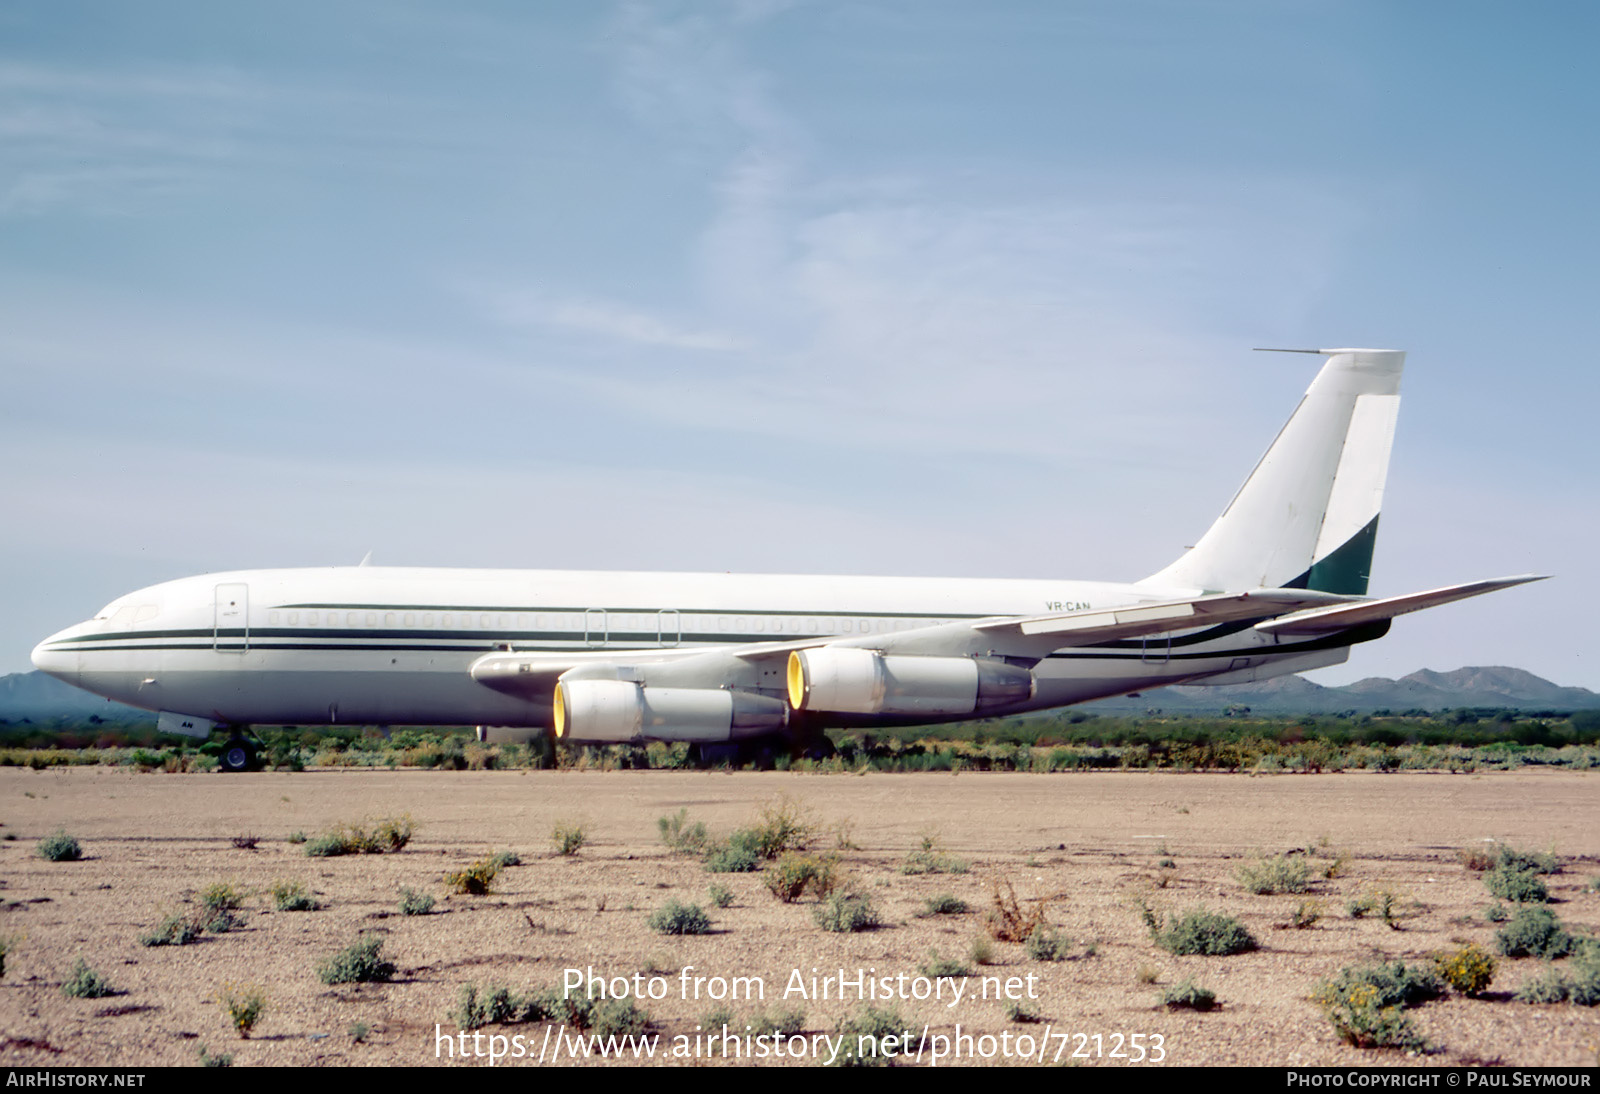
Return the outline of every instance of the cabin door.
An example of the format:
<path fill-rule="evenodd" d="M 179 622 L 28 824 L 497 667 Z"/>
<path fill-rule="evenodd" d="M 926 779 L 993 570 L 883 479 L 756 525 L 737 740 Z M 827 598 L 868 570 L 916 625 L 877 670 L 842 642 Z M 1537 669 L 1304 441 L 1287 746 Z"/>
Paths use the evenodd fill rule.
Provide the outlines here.
<path fill-rule="evenodd" d="M 214 613 L 214 648 L 219 651 L 230 652 L 243 652 L 248 649 L 248 586 L 243 583 L 228 583 L 215 586 Z"/>

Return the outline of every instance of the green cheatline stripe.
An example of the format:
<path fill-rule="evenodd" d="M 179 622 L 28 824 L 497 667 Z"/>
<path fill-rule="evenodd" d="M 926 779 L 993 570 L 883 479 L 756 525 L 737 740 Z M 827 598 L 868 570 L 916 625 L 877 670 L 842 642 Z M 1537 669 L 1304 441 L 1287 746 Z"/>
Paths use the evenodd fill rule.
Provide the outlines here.
<path fill-rule="evenodd" d="M 148 644 L 152 641 L 184 638 L 239 642 L 247 641 L 253 646 L 275 639 L 306 638 L 358 642 L 369 639 L 432 641 L 456 641 L 466 643 L 586 642 L 591 641 L 647 643 L 656 648 L 672 648 L 660 646 L 661 636 L 657 630 L 596 632 L 592 639 L 583 631 L 516 631 L 385 629 L 275 628 L 265 627 L 246 630 L 241 628 L 132 632 L 73 636 L 50 644 L 46 649 L 62 653 L 75 649 L 127 648 L 166 648 Z M 675 641 L 734 646 L 816 640 L 820 643 L 858 635 L 822 633 L 806 635 L 775 631 L 771 633 L 715 634 L 681 632 Z M 313 643 L 304 648 L 320 648 L 322 644 Z M 126 643 L 118 646 L 102 645 L 111 642 Z M 402 644 L 392 648 L 410 648 Z"/>
<path fill-rule="evenodd" d="M 1286 643 L 1268 647 L 1252 646 L 1173 654 L 1153 664 L 1184 660 L 1204 660 L 1236 656 L 1278 655 L 1349 645 L 1372 640 L 1388 632 L 1391 620 L 1382 620 L 1345 631 L 1297 643 Z M 229 653 L 286 651 L 393 652 L 442 652 L 473 654 L 495 651 L 501 643 L 480 644 L 471 646 L 364 643 L 330 643 L 274 643 L 222 649 Z M 508 653 L 563 653 L 612 652 L 622 654 L 684 648 L 693 644 L 719 647 L 754 643 L 730 642 L 720 637 L 712 639 L 687 639 L 678 647 L 649 644 L 630 647 L 561 645 L 557 646 L 523 646 Z M 169 643 L 104 646 L 81 649 L 76 652 L 89 653 L 134 650 L 142 651 L 213 650 L 213 644 L 183 644 Z M 1088 652 L 1106 647 L 1098 646 L 1076 651 L 1050 653 L 1046 659 L 1069 659 L 1141 661 L 1141 652 Z"/>
<path fill-rule="evenodd" d="M 1271 646 L 1251 646 L 1228 650 L 1175 653 L 1163 659 L 1145 662 L 1153 665 L 1176 661 L 1204 660 L 1227 656 L 1273 656 L 1347 646 L 1374 640 L 1388 633 L 1392 620 L 1385 619 L 1314 639 L 1296 643 L 1282 643 Z M 1047 655 L 1047 659 L 1124 660 L 1143 660 L 1139 655 L 1084 653 L 1073 651 L 1059 651 Z"/>
<path fill-rule="evenodd" d="M 673 613 L 684 615 L 776 616 L 783 617 L 831 616 L 844 618 L 979 619 L 1016 614 L 1008 612 L 983 614 L 967 613 L 892 612 L 820 610 L 792 610 L 717 608 L 611 607 L 554 607 L 471 605 L 326 603 L 297 603 L 267 606 L 264 610 L 330 610 L 505 613 L 513 612 L 582 614 L 587 612 L 656 614 Z"/>

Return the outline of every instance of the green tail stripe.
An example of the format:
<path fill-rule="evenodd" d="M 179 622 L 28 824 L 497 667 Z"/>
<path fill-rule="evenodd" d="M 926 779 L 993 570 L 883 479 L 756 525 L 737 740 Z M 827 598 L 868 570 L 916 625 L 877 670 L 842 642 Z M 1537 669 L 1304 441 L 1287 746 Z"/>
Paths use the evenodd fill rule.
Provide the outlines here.
<path fill-rule="evenodd" d="M 1368 588 L 1379 518 L 1375 516 L 1366 526 L 1335 550 L 1312 564 L 1309 570 L 1286 584 L 1284 588 L 1299 588 L 1345 595 L 1365 595 Z"/>

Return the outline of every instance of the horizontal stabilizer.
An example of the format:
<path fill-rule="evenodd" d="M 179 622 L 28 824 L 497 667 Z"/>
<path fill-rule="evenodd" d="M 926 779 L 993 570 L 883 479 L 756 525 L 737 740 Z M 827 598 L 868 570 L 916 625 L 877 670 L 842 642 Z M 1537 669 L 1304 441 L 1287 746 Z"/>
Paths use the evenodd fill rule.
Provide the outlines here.
<path fill-rule="evenodd" d="M 1080 646 L 1225 623 L 1268 618 L 1304 609 L 1349 603 L 1348 597 L 1302 589 L 1261 589 L 1246 593 L 1208 596 L 1184 600 L 1014 618 L 1002 618 L 976 623 L 975 630 L 990 632 L 1012 630 L 1023 636 L 1052 636 L 1059 647 Z"/>
<path fill-rule="evenodd" d="M 1359 625 L 1391 619 L 1396 616 L 1543 579 L 1550 575 L 1521 575 L 1512 577 L 1478 581 L 1422 592 L 1356 603 L 1313 609 L 1259 623 L 1255 629 L 1265 633 L 1283 635 L 1310 635 L 1328 633 Z"/>

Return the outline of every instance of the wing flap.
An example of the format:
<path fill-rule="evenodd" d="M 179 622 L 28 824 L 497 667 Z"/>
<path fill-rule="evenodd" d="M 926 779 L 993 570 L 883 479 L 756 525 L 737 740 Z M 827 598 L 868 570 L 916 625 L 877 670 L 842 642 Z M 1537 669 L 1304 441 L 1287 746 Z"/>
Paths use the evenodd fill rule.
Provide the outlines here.
<path fill-rule="evenodd" d="M 974 623 L 974 629 L 988 633 L 1011 631 L 1023 637 L 1049 636 L 1060 640 L 1060 646 L 1079 646 L 1232 622 L 1264 619 L 1307 608 L 1348 603 L 1351 598 L 1317 591 L 1294 589 L 1264 589 L 1238 594 L 1225 594 L 1107 609 L 1093 609 L 1025 617 L 1005 617 Z"/>
<path fill-rule="evenodd" d="M 1332 632 L 1363 624 L 1370 623 L 1531 582 L 1545 579 L 1550 575 L 1520 575 L 1511 577 L 1478 581 L 1410 594 L 1302 611 L 1257 624 L 1256 629 L 1265 633 L 1283 635 L 1312 635 Z"/>

